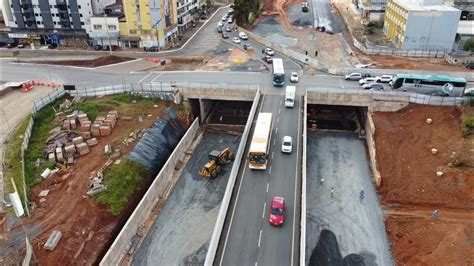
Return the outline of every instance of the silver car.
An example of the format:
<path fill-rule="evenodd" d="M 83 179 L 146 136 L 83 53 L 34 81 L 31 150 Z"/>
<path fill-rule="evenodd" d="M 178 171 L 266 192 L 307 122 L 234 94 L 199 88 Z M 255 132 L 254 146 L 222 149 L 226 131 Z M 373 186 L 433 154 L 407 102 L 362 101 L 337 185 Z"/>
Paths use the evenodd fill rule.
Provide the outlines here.
<path fill-rule="evenodd" d="M 346 75 L 345 76 L 345 80 L 348 80 L 357 81 L 363 78 L 361 73 L 351 73 Z"/>

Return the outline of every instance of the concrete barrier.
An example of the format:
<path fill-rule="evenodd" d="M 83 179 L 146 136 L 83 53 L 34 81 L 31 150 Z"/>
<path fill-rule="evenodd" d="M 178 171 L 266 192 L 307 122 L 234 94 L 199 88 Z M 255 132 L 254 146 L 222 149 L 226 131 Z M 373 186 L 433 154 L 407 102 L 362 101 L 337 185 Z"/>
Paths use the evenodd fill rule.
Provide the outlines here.
<path fill-rule="evenodd" d="M 229 207 L 232 194 L 233 190 L 239 170 L 241 162 L 243 158 L 246 144 L 252 125 L 254 117 L 256 113 L 260 97 L 260 91 L 258 90 L 254 96 L 253 104 L 250 111 L 249 115 L 238 149 L 233 165 L 230 175 L 229 179 L 223 199 L 220 208 L 219 212 L 209 246 L 204 265 L 209 266 L 213 265 L 219 242 L 222 232 L 227 212 Z"/>
<path fill-rule="evenodd" d="M 171 178 L 176 165 L 183 156 L 185 151 L 189 148 L 196 136 L 199 129 L 199 123 L 198 119 L 195 119 L 166 162 L 134 211 L 116 238 L 106 254 L 103 258 L 100 263 L 101 266 L 110 265 L 119 265 L 124 256 L 127 252 L 130 246 L 130 241 L 137 233 L 141 225 L 149 216 L 160 200 L 166 197 L 167 191 L 167 185 Z"/>
<path fill-rule="evenodd" d="M 378 170 L 377 162 L 376 157 L 376 149 L 374 135 L 375 137 L 375 125 L 374 125 L 372 117 L 371 112 L 367 112 L 366 123 L 365 122 L 366 139 L 368 148 L 369 156 L 369 162 L 372 172 L 374 176 L 374 180 L 377 187 L 379 187 L 381 183 L 381 176 L 379 171 Z"/>
<path fill-rule="evenodd" d="M 305 266 L 305 259 L 306 237 L 306 182 L 307 174 L 306 170 L 307 156 L 307 93 L 305 93 L 304 100 L 304 104 L 303 127 L 303 134 L 302 169 L 302 174 L 301 209 L 300 245 L 300 266 Z"/>
<path fill-rule="evenodd" d="M 234 100 L 249 101 L 253 100 L 258 89 L 258 85 L 238 85 L 216 84 L 211 84 L 201 83 L 197 84 L 191 83 L 187 83 L 185 84 L 178 84 L 173 88 L 176 90 L 181 94 L 182 94 L 185 99 L 190 98 L 200 99 L 223 100 L 227 100 L 231 99 Z"/>

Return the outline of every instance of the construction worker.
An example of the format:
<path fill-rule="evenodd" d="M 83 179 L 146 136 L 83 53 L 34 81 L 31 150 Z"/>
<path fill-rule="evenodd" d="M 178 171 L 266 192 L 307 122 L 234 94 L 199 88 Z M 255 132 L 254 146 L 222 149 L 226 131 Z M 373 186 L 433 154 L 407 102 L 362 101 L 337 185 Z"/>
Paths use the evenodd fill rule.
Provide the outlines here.
<path fill-rule="evenodd" d="M 331 187 L 330 194 L 331 192 L 331 196 L 332 198 L 335 191 L 335 188 L 333 187 Z"/>
<path fill-rule="evenodd" d="M 365 194 L 364 190 L 361 190 L 360 193 L 360 197 L 359 195 L 360 200 L 361 204 L 364 198 L 364 194 Z"/>

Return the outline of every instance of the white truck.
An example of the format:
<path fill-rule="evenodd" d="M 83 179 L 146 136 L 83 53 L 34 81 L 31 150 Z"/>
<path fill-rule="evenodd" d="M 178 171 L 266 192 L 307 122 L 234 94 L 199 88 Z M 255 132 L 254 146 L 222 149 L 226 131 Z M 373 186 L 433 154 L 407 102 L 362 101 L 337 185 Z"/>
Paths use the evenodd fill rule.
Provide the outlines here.
<path fill-rule="evenodd" d="M 296 87 L 294 86 L 286 86 L 285 101 L 285 107 L 288 107 L 293 108 L 295 103 L 295 95 Z"/>

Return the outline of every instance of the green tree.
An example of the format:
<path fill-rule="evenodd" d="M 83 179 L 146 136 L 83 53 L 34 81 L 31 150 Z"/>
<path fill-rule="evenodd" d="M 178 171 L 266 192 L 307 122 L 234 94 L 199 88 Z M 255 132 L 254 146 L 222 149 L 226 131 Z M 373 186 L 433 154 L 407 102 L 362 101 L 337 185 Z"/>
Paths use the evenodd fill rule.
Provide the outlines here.
<path fill-rule="evenodd" d="M 464 45 L 464 50 L 474 52 L 474 38 L 471 38 L 465 42 Z"/>

